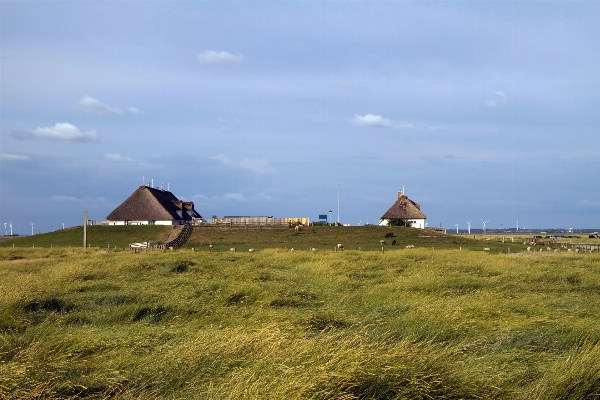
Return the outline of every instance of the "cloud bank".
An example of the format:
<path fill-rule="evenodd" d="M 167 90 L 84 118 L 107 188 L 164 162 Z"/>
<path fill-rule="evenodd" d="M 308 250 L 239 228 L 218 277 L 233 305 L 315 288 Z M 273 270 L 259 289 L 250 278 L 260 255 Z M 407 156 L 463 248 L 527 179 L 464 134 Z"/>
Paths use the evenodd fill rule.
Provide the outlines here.
<path fill-rule="evenodd" d="M 120 163 L 127 162 L 134 162 L 133 158 L 122 156 L 119 153 L 113 154 L 108 153 L 103 157 L 107 160 L 111 162 L 116 162 Z"/>
<path fill-rule="evenodd" d="M 85 95 L 76 103 L 75 108 L 80 111 L 92 113 L 99 115 L 122 115 L 123 113 L 120 109 L 112 107 L 106 104 L 102 103 L 98 100 L 87 95 Z"/>
<path fill-rule="evenodd" d="M 355 125 L 365 127 L 391 128 L 400 128 L 407 129 L 415 126 L 412 124 L 395 124 L 394 122 L 379 115 L 367 114 L 364 116 L 356 115 L 353 121 Z"/>
<path fill-rule="evenodd" d="M 218 52 L 210 50 L 206 50 L 201 53 L 197 55 L 198 62 L 202 65 L 211 65 L 228 63 L 235 62 L 240 62 L 244 60 L 244 58 L 241 54 L 234 55 L 225 51 Z"/>
<path fill-rule="evenodd" d="M 0 160 L 9 161 L 25 161 L 29 160 L 29 157 L 25 155 L 12 154 L 6 153 L 1 153 L 0 156 Z"/>
<path fill-rule="evenodd" d="M 493 91 L 492 93 L 498 97 L 494 100 L 489 100 L 485 101 L 485 105 L 488 107 L 496 107 L 507 102 L 507 96 L 501 91 Z"/>
<path fill-rule="evenodd" d="M 12 136 L 19 139 L 32 139 L 55 140 L 81 142 L 96 140 L 97 135 L 94 130 L 83 132 L 74 125 L 64 122 L 66 123 L 57 123 L 51 127 L 39 127 L 35 130 L 17 131 L 12 133 Z"/>

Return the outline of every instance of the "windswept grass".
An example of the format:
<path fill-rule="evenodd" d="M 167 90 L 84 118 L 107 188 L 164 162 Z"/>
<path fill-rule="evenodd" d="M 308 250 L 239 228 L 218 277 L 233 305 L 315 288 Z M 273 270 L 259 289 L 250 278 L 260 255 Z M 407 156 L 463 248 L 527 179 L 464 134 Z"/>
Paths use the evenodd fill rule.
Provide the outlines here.
<path fill-rule="evenodd" d="M 325 399 L 414 399 L 433 398 L 536 399 L 593 398 L 600 395 L 600 325 L 597 311 L 600 305 L 600 256 L 593 254 L 494 254 L 454 250 L 358 251 L 324 252 L 265 250 L 254 253 L 201 252 L 188 250 L 142 253 L 9 248 L 0 250 L 0 398 L 33 399 L 86 398 Z"/>

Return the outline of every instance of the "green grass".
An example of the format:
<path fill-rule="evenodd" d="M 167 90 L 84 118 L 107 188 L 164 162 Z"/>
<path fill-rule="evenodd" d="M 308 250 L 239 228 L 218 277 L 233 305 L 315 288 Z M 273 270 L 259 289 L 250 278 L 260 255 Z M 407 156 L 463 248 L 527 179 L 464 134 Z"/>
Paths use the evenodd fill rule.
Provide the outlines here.
<path fill-rule="evenodd" d="M 384 246 L 385 251 L 396 251 L 404 249 L 410 244 L 416 248 L 470 250 L 481 251 L 488 247 L 492 253 L 522 252 L 526 249 L 521 240 L 502 243 L 500 238 L 488 241 L 480 237 L 476 239 L 454 235 L 445 235 L 432 231 L 412 228 L 368 226 L 355 227 L 315 226 L 305 228 L 299 232 L 285 228 L 231 228 L 195 227 L 192 235 L 184 248 L 207 252 L 212 243 L 216 252 L 228 252 L 230 248 L 236 247 L 238 251 L 247 251 L 251 248 L 258 249 L 307 250 L 314 247 L 319 251 L 333 251 L 338 243 L 343 244 L 346 250 L 381 251 L 380 239 L 387 242 Z M 130 243 L 146 241 L 161 241 L 165 239 L 172 228 L 168 226 L 89 226 L 87 234 L 87 242 L 94 249 L 126 249 Z M 83 238 L 83 228 L 79 227 L 49 233 L 0 241 L 0 248 L 7 247 L 49 248 L 60 247 L 82 248 Z M 394 238 L 383 238 L 387 232 L 394 232 Z M 392 240 L 396 240 L 397 246 L 391 246 Z"/>
<path fill-rule="evenodd" d="M 310 399 L 401 399 L 446 398 L 540 399 L 593 398 L 600 395 L 600 256 L 596 254 L 551 253 L 491 254 L 480 251 L 436 250 L 427 247 L 389 251 L 287 251 L 282 248 L 240 253 L 181 250 L 140 253 L 60 248 L 36 248 L 0 248 L 0 398 L 97 398 Z"/>

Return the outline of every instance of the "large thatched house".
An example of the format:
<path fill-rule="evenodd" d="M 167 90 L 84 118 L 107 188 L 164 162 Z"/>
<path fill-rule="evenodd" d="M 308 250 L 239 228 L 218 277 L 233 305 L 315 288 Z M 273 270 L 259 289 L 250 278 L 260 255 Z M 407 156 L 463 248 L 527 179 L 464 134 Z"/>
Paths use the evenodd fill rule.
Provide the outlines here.
<path fill-rule="evenodd" d="M 411 222 L 411 226 L 417 228 L 424 228 L 426 216 L 421 212 L 419 204 L 411 200 L 400 191 L 399 191 L 397 200 L 380 219 L 379 225 L 388 225 L 390 219 L 397 219 L 395 218 L 405 219 Z"/>
<path fill-rule="evenodd" d="M 169 191 L 148 186 L 140 186 L 137 190 L 132 193 L 125 201 L 111 212 L 107 217 L 109 225 L 181 225 L 202 218 L 194 209 L 194 202 L 185 202 L 180 200 Z"/>

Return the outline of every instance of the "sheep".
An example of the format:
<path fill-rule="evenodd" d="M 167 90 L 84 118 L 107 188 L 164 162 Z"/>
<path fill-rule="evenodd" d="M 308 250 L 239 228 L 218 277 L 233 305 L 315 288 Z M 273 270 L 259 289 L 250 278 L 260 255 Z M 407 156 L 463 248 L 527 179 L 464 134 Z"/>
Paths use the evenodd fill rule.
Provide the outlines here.
<path fill-rule="evenodd" d="M 394 238 L 394 241 L 393 239 L 391 245 L 394 246 L 395 246 L 397 242 Z"/>
<path fill-rule="evenodd" d="M 410 249 L 416 247 L 413 245 L 408 245 L 407 244 L 406 249 Z"/>
<path fill-rule="evenodd" d="M 547 247 L 547 251 L 549 252 L 553 250 L 552 249 L 551 247 Z"/>
<path fill-rule="evenodd" d="M 230 252 L 237 252 L 237 249 L 235 247 L 231 247 L 233 248 L 230 248 Z"/>
<path fill-rule="evenodd" d="M 251 248 L 247 251 L 252 252 L 254 252 L 257 251 L 253 248 Z"/>
<path fill-rule="evenodd" d="M 295 232 L 299 232 L 302 231 L 303 227 L 302 225 L 298 225 L 294 227 Z"/>
<path fill-rule="evenodd" d="M 290 251 L 294 251 L 294 248 L 291 248 Z"/>
<path fill-rule="evenodd" d="M 392 233 L 394 232 L 388 232 L 385 234 L 385 238 L 392 238 L 394 234 Z"/>
<path fill-rule="evenodd" d="M 313 247 L 312 247 L 309 249 L 313 252 L 316 252 L 317 249 Z"/>
<path fill-rule="evenodd" d="M 576 253 L 579 253 L 580 251 L 579 247 L 578 249 L 577 247 L 575 250 Z"/>
<path fill-rule="evenodd" d="M 214 250 L 214 245 L 212 244 L 209 245 L 209 249 L 210 251 Z"/>
<path fill-rule="evenodd" d="M 380 245 L 385 245 L 386 244 L 385 240 L 380 240 Z"/>
<path fill-rule="evenodd" d="M 527 247 L 527 251 L 530 252 L 531 251 L 531 247 Z"/>
<path fill-rule="evenodd" d="M 344 248 L 345 247 L 341 244 L 337 244 L 336 248 L 339 250 L 343 250 Z"/>
<path fill-rule="evenodd" d="M 558 249 L 554 249 L 555 254 L 556 253 L 560 252 L 560 249 L 556 248 Z"/>
<path fill-rule="evenodd" d="M 487 247 L 482 250 L 486 251 L 490 251 L 490 248 L 487 248 Z"/>

